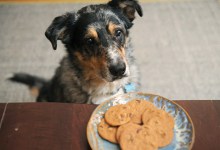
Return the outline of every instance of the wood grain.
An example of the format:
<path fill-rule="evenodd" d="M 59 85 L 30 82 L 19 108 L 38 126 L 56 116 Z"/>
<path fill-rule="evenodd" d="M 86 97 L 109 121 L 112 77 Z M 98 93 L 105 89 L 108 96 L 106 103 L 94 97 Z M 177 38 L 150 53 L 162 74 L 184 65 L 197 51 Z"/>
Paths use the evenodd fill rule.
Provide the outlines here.
<path fill-rule="evenodd" d="M 80 104 L 49 103 L 17 103 L 15 104 L 8 104 L 5 114 L 2 126 L 0 130 L 0 150 L 46 150 L 50 149 L 55 150 L 90 150 L 86 136 L 86 127 L 91 114 L 96 107 L 96 105 Z M 192 101 L 186 100 L 188 101 L 175 101 L 180 105 L 188 112 L 192 119 L 195 127 L 196 135 L 195 143 L 193 149 L 194 150 L 220 150 L 220 101 L 197 101 L 199 100 Z M 2 114 L 5 104 L 0 104 L 0 114 Z"/>
<path fill-rule="evenodd" d="M 7 104 L 0 104 L 0 130 L 4 120 L 4 115 L 7 107 Z"/>
<path fill-rule="evenodd" d="M 6 105 L 7 104 L 0 104 L 0 119 L 2 119 L 2 114 L 3 116 L 4 109 Z"/>
<path fill-rule="evenodd" d="M 47 149 L 56 150 L 64 150 L 83 149 L 81 150 L 89 149 L 89 145 L 87 144 L 86 133 L 86 126 L 92 112 L 96 106 L 92 105 L 69 104 L 47 103 L 32 103 L 30 104 L 9 104 L 7 109 L 2 127 L 0 131 L 0 149 L 3 150 L 49 150 Z"/>
<path fill-rule="evenodd" d="M 193 149 L 194 150 L 219 150 L 220 148 L 220 144 L 219 140 L 220 136 L 220 101 L 201 101 L 196 100 L 192 101 L 177 101 L 177 103 L 181 105 L 189 114 L 190 115 L 194 125 L 195 129 L 195 136 L 196 134 L 195 143 Z"/>

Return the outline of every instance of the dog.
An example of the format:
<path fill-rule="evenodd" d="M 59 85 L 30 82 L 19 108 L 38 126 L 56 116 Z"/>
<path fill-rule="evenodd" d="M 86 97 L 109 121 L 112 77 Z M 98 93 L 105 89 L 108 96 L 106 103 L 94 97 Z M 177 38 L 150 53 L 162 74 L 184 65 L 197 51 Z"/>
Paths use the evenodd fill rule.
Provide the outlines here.
<path fill-rule="evenodd" d="M 133 54 L 133 49 L 129 35 L 129 31 L 133 25 L 133 21 L 135 18 L 136 11 L 141 16 L 143 15 L 141 5 L 135 0 L 112 0 L 105 4 L 90 5 L 82 8 L 76 12 L 67 12 L 66 14 L 56 17 L 49 26 L 44 34 L 51 43 L 54 50 L 57 50 L 57 40 L 61 40 L 66 47 L 67 55 L 61 60 L 60 65 L 57 69 L 55 74 L 50 81 L 37 77 L 22 73 L 15 74 L 10 80 L 23 83 L 39 92 L 37 99 L 38 102 L 46 101 L 51 102 L 87 103 L 99 104 L 113 96 L 124 93 L 137 90 L 140 86 L 138 69 Z"/>

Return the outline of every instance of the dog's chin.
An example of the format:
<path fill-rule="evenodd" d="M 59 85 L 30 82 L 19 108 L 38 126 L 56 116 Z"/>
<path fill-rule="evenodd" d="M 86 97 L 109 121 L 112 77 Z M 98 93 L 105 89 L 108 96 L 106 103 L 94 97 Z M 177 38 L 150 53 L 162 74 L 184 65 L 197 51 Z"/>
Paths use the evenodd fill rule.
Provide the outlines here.
<path fill-rule="evenodd" d="M 117 76 L 112 76 L 112 75 L 109 77 L 107 77 L 103 79 L 107 82 L 113 82 L 119 80 L 120 80 L 127 77 L 127 75 Z"/>

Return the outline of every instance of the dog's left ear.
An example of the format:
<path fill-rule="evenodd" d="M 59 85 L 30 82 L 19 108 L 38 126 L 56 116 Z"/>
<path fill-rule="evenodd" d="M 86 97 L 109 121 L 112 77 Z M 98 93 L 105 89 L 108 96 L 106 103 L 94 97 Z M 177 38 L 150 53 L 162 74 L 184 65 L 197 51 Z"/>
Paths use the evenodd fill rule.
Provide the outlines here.
<path fill-rule="evenodd" d="M 61 40 L 64 44 L 69 38 L 68 29 L 69 26 L 73 26 L 73 24 L 75 21 L 75 13 L 66 13 L 65 15 L 59 16 L 55 18 L 51 24 L 47 29 L 45 33 L 45 35 L 51 43 L 54 50 L 56 50 L 57 46 L 57 40 Z"/>
<path fill-rule="evenodd" d="M 143 14 L 142 9 L 137 0 L 113 0 L 111 1 L 107 4 L 114 8 L 118 8 L 122 10 L 123 14 L 132 22 L 135 18 L 135 12 L 136 10 L 140 17 L 141 16 L 142 18 Z"/>

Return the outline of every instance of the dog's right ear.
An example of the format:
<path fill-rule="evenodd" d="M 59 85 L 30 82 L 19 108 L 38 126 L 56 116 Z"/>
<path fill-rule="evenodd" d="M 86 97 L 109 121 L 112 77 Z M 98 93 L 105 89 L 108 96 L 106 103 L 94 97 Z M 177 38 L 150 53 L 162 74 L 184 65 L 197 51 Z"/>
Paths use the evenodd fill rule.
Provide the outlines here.
<path fill-rule="evenodd" d="M 75 13 L 67 13 L 67 14 L 60 16 L 56 17 L 52 22 L 51 24 L 47 29 L 45 33 L 45 35 L 47 38 L 51 43 L 54 50 L 56 50 L 57 46 L 57 40 L 60 40 L 65 43 L 66 40 L 69 39 L 68 27 L 73 25 L 75 21 Z"/>
<path fill-rule="evenodd" d="M 114 8 L 118 8 L 122 10 L 123 14 L 132 22 L 135 18 L 135 12 L 136 10 L 138 14 L 140 14 L 138 15 L 142 17 L 143 16 L 143 12 L 141 7 L 138 1 L 139 0 L 112 0 L 108 2 L 108 5 Z"/>

